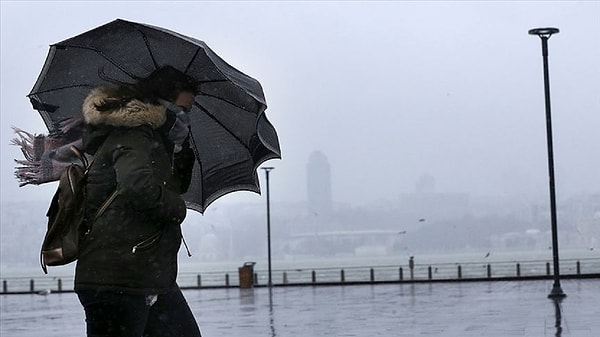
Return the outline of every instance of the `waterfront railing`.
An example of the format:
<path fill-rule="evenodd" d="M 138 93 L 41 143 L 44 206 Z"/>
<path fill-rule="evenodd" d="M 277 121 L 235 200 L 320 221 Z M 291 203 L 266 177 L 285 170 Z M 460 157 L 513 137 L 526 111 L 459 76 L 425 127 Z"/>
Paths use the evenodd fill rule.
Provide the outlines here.
<path fill-rule="evenodd" d="M 272 286 L 301 286 L 369 284 L 392 283 L 484 281 L 552 279 L 553 273 L 551 261 L 535 260 L 528 261 L 516 261 L 487 263 L 475 262 L 420 264 L 415 264 L 412 270 L 406 265 L 355 266 L 339 268 L 331 268 L 272 269 Z M 42 294 L 71 292 L 73 288 L 73 276 L 61 276 L 44 275 L 37 277 L 2 277 L 2 288 L 0 294 Z M 190 289 L 240 287 L 239 270 L 222 270 L 224 271 L 196 272 L 191 271 L 179 272 L 178 283 L 182 289 Z M 560 273 L 562 278 L 600 278 L 600 258 L 560 260 Z M 259 287 L 268 285 L 268 271 L 264 269 L 253 269 L 254 277 L 253 287 Z"/>

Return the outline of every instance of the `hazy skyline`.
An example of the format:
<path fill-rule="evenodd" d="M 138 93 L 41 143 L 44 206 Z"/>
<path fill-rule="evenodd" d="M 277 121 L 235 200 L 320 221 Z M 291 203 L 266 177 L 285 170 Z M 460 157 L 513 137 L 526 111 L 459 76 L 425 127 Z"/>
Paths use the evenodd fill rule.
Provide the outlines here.
<path fill-rule="evenodd" d="M 12 125 L 37 133 L 47 133 L 43 122 L 26 97 L 40 72 L 50 45 L 118 18 L 160 26 L 203 40 L 229 64 L 262 82 L 268 106 L 267 115 L 279 133 L 283 159 L 266 162 L 276 168 L 270 175 L 271 201 L 306 201 L 306 166 L 310 153 L 317 150 L 326 155 L 331 167 L 332 200 L 357 205 L 398 198 L 400 194 L 413 191 L 419 178 L 426 173 L 434 177 L 437 191 L 470 193 L 476 195 L 547 195 L 547 161 L 541 47 L 540 38 L 526 34 L 530 28 L 550 26 L 562 30 L 548 41 L 556 172 L 557 198 L 582 193 L 600 193 L 598 147 L 600 136 L 600 45 L 593 42 L 600 27 L 600 1 L 464 2 L 437 1 L 423 2 L 302 2 L 110 2 L 53 2 L 1 1 L 1 105 L 2 201 L 40 199 L 49 201 L 56 185 L 19 187 L 13 175 L 15 158 L 22 157 L 17 147 L 8 145 L 13 137 Z M 216 201 L 207 211 L 223 202 L 262 202 L 262 196 L 240 191 Z M 264 186 L 264 172 L 258 172 Z"/>

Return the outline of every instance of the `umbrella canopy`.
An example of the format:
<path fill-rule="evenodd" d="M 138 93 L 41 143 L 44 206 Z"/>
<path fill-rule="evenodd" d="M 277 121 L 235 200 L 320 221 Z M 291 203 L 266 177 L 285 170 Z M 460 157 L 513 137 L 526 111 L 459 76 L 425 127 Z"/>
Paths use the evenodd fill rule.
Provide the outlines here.
<path fill-rule="evenodd" d="M 265 115 L 266 103 L 260 83 L 229 65 L 211 50 L 204 42 L 158 27 L 118 19 L 109 23 L 50 46 L 50 50 L 41 73 L 29 95 L 33 108 L 39 111 L 51 135 L 61 133 L 61 125 L 65 120 L 82 117 L 81 109 L 83 101 L 92 88 L 115 81 L 130 83 L 145 77 L 161 66 L 169 65 L 196 79 L 198 86 L 194 106 L 190 114 L 191 126 L 191 142 L 196 158 L 189 190 L 183 197 L 189 207 L 202 213 L 210 203 L 223 195 L 234 191 L 245 190 L 260 193 L 257 169 L 260 164 L 269 159 L 280 158 L 280 148 L 276 131 Z"/>

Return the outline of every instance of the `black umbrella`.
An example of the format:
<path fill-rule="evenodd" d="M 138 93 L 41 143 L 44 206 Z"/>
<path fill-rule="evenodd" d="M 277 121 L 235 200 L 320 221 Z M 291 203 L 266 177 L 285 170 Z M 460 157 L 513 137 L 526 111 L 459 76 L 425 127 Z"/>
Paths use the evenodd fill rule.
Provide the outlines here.
<path fill-rule="evenodd" d="M 190 189 L 184 196 L 189 208 L 203 212 L 210 203 L 227 193 L 240 190 L 246 190 L 260 193 L 259 182 L 256 170 L 261 163 L 269 159 L 280 158 L 280 149 L 276 131 L 265 115 L 266 103 L 260 83 L 229 65 L 212 51 L 204 42 L 158 27 L 118 19 L 109 23 L 50 46 L 50 50 L 41 73 L 34 87 L 28 96 L 34 108 L 39 111 L 51 135 L 60 133 L 62 122 L 81 115 L 82 102 L 92 87 L 108 84 L 108 80 L 130 83 L 146 76 L 161 66 L 170 65 L 192 77 L 199 82 L 194 108 L 191 113 L 192 144 L 196 157 Z"/>

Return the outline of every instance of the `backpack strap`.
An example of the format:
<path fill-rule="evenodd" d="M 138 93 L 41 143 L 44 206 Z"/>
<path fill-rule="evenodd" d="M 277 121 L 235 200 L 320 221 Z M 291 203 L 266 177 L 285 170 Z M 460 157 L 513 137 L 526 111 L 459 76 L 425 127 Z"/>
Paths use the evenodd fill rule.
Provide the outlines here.
<path fill-rule="evenodd" d="M 82 162 L 85 174 L 87 174 L 88 171 L 94 160 L 93 156 L 91 161 L 88 161 L 87 156 L 78 148 L 74 145 L 70 145 L 70 149 L 81 162 Z"/>
<path fill-rule="evenodd" d="M 119 192 L 118 188 L 116 188 L 103 203 L 87 226 L 89 226 L 85 234 L 87 234 L 91 231 L 93 223 L 103 214 L 113 201 L 117 197 Z M 89 170 L 93 163 L 95 157 L 93 157 L 88 161 L 87 157 L 80 149 L 71 144 L 70 149 L 77 157 L 81 161 L 83 165 L 85 176 L 89 171 Z"/>
<path fill-rule="evenodd" d="M 119 191 L 117 187 L 112 193 L 104 202 L 98 210 L 92 220 L 90 224 L 90 228 L 91 230 L 91 225 L 103 214 L 113 201 L 118 195 Z"/>
<path fill-rule="evenodd" d="M 93 225 L 97 220 L 106 210 L 117 196 L 118 196 L 119 192 L 118 188 L 111 193 L 111 194 L 103 203 L 94 216 L 90 222 L 86 224 L 87 228 L 87 229 L 84 234 L 84 237 L 90 233 L 92 231 Z"/>

